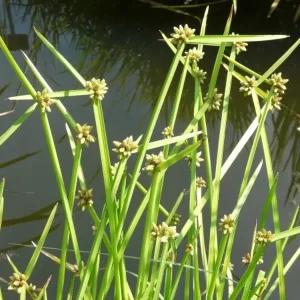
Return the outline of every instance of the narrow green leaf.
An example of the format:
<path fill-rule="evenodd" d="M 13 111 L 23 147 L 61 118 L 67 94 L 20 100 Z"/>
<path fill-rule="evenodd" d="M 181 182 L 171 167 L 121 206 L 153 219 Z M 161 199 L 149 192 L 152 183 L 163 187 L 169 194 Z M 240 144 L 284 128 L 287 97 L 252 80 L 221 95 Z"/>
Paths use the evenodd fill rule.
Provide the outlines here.
<path fill-rule="evenodd" d="M 189 38 L 187 42 L 187 44 L 194 44 L 215 45 L 221 45 L 221 43 L 229 43 L 226 45 L 231 47 L 232 43 L 241 41 L 248 42 L 254 42 L 265 41 L 281 39 L 289 37 L 290 36 L 284 35 L 240 35 L 236 36 L 230 35 L 206 35 L 204 36 L 194 36 Z"/>
<path fill-rule="evenodd" d="M 42 300 L 45 294 L 46 294 L 46 290 L 51 280 L 52 276 L 52 274 L 47 280 L 40 292 L 39 291 L 38 297 L 34 298 L 36 300 Z"/>
<path fill-rule="evenodd" d="M 64 57 L 60 54 L 46 38 L 34 27 L 34 29 L 36 33 L 41 40 L 45 45 L 58 60 L 64 65 L 79 82 L 84 86 L 86 85 L 86 81 L 77 71 Z"/>
<path fill-rule="evenodd" d="M 26 275 L 28 279 L 30 277 L 33 270 L 37 261 L 41 250 L 48 234 L 55 216 L 58 205 L 59 204 L 56 204 L 51 213 L 45 226 L 39 241 L 35 250 L 29 262 L 25 271 L 25 275 Z"/>
<path fill-rule="evenodd" d="M 290 237 L 294 235 L 296 235 L 300 233 L 300 226 L 297 226 L 297 227 L 284 231 L 281 232 L 274 235 L 274 239 L 273 237 L 272 242 L 275 242 L 282 239 Z"/>
<path fill-rule="evenodd" d="M 20 127 L 23 123 L 32 113 L 35 109 L 37 105 L 37 103 L 35 103 L 24 112 L 11 127 L 4 132 L 0 137 L 0 146 L 3 145 L 6 140 Z"/>
<path fill-rule="evenodd" d="M 187 147 L 183 150 L 177 154 L 171 157 L 164 162 L 160 164 L 156 167 L 157 170 L 162 171 L 168 168 L 172 165 L 176 163 L 181 160 L 189 154 L 195 150 L 202 144 L 202 140 L 198 141 L 198 142 Z"/>
<path fill-rule="evenodd" d="M 83 96 L 90 95 L 90 93 L 85 89 L 80 89 L 76 90 L 71 90 L 63 91 L 49 92 L 48 94 L 50 98 L 61 98 L 79 96 Z M 21 95 L 19 96 L 15 96 L 7 98 L 12 101 L 32 100 L 33 100 L 33 97 L 30 95 Z"/>
<path fill-rule="evenodd" d="M 149 150 L 161 147 L 182 141 L 182 142 L 186 140 L 196 136 L 202 134 L 202 131 L 197 131 L 195 132 L 184 134 L 166 139 L 158 140 L 160 141 L 151 142 L 148 144 L 147 149 L 148 150 Z M 132 153 L 134 153 L 139 151 L 143 146 L 143 144 L 141 145 L 139 145 L 137 150 Z"/>
<path fill-rule="evenodd" d="M 262 82 L 263 82 L 279 67 L 292 53 L 299 45 L 300 43 L 300 37 L 285 53 L 285 54 L 280 57 L 270 68 L 266 71 L 256 83 L 258 87 Z"/>

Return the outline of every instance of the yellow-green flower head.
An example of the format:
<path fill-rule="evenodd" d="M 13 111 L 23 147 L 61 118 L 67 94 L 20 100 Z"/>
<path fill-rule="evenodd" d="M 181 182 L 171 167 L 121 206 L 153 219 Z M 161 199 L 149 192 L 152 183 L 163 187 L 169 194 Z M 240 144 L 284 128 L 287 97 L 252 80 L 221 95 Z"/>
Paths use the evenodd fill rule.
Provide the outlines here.
<path fill-rule="evenodd" d="M 195 47 L 191 49 L 190 49 L 186 52 L 185 53 L 187 58 L 189 58 L 191 62 L 197 62 L 201 59 L 202 59 L 205 53 L 200 50 L 199 50 Z"/>
<path fill-rule="evenodd" d="M 91 80 L 86 82 L 86 88 L 90 95 L 90 98 L 93 99 L 99 100 L 103 100 L 104 97 L 108 90 L 105 79 L 99 80 L 101 79 L 97 79 L 93 78 Z"/>
<path fill-rule="evenodd" d="M 273 95 L 271 100 L 270 109 L 273 113 L 276 110 L 281 110 L 281 106 L 282 102 L 281 103 L 282 97 L 279 96 L 279 93 L 277 93 Z"/>
<path fill-rule="evenodd" d="M 197 177 L 196 180 L 196 186 L 197 188 L 201 188 L 206 187 L 206 181 L 201 177 Z"/>
<path fill-rule="evenodd" d="M 223 94 L 222 93 L 218 93 L 218 89 L 216 88 L 215 87 L 214 92 L 212 98 L 213 99 L 209 99 L 208 94 L 205 95 L 207 96 L 203 99 L 206 101 L 210 101 L 210 105 L 208 109 L 208 111 L 213 110 L 219 110 L 222 102 L 222 98 Z"/>
<path fill-rule="evenodd" d="M 112 177 L 114 177 L 116 174 L 119 164 L 119 162 L 115 163 L 114 165 L 110 166 L 111 172 Z"/>
<path fill-rule="evenodd" d="M 144 166 L 143 170 L 147 171 L 149 175 L 152 175 L 156 167 L 160 164 L 166 161 L 163 155 L 163 154 L 162 150 L 158 155 L 152 154 L 146 154 L 146 159 L 145 168 Z"/>
<path fill-rule="evenodd" d="M 246 48 L 248 45 L 248 43 L 241 41 L 236 42 L 232 43 L 235 45 L 236 49 L 236 54 L 238 55 L 239 53 L 247 51 L 247 48 Z M 234 36 L 238 36 L 240 34 L 235 34 L 233 31 L 232 35 Z"/>
<path fill-rule="evenodd" d="M 78 206 L 80 206 L 83 212 L 87 207 L 91 207 L 93 204 L 93 189 L 81 189 L 77 191 L 79 192 L 78 193 L 76 197 L 75 197 L 78 201 Z"/>
<path fill-rule="evenodd" d="M 192 257 L 194 253 L 194 246 L 190 243 L 188 244 L 187 245 L 185 251 L 188 252 Z"/>
<path fill-rule="evenodd" d="M 241 86 L 239 90 L 239 91 L 244 93 L 244 97 L 245 96 L 251 95 L 252 89 L 255 88 L 256 84 L 256 79 L 253 75 L 251 78 L 247 76 L 245 76 L 246 81 L 242 81 L 240 82 Z"/>
<path fill-rule="evenodd" d="M 200 83 L 203 84 L 205 79 L 206 79 L 206 74 L 208 73 L 203 70 L 198 68 L 200 67 L 196 66 L 193 66 L 192 69 L 192 75 L 196 78 L 198 78 Z"/>
<path fill-rule="evenodd" d="M 195 162 L 197 167 L 200 167 L 201 166 L 201 162 L 205 160 L 200 156 L 202 155 L 202 151 L 201 151 L 196 154 L 196 158 Z M 188 165 L 190 166 L 192 162 L 192 154 L 190 154 L 186 156 L 185 159 L 186 160 L 188 161 Z"/>
<path fill-rule="evenodd" d="M 77 137 L 81 144 L 86 144 L 84 145 L 89 146 L 89 143 L 94 142 L 95 142 L 95 137 L 90 134 L 93 128 L 93 126 L 90 126 L 86 124 L 82 125 L 81 125 L 77 123 L 76 126 L 77 131 L 78 133 Z"/>
<path fill-rule="evenodd" d="M 234 220 L 231 214 L 227 215 L 229 216 L 226 215 L 225 214 L 223 218 L 221 218 L 221 222 L 219 224 L 219 230 L 223 232 L 223 234 L 227 234 L 231 233 L 234 228 Z"/>
<path fill-rule="evenodd" d="M 27 279 L 26 275 L 19 273 L 13 273 L 13 275 L 8 278 L 10 278 L 9 287 L 8 285 L 8 290 L 14 290 L 18 293 L 21 293 L 22 289 L 27 287 Z"/>
<path fill-rule="evenodd" d="M 271 231 L 267 231 L 266 229 L 262 229 L 262 231 L 258 231 L 256 234 L 255 241 L 257 244 L 261 244 L 264 245 L 272 241 L 273 237 L 273 235 Z"/>
<path fill-rule="evenodd" d="M 173 27 L 174 31 L 175 32 L 171 34 L 172 39 L 172 43 L 180 45 L 180 44 L 185 43 L 187 42 L 190 37 L 194 36 L 195 30 L 196 29 L 191 29 L 187 24 L 183 27 L 182 25 L 179 25 L 179 27 Z"/>
<path fill-rule="evenodd" d="M 165 128 L 164 129 L 162 133 L 162 134 L 166 139 L 174 136 L 173 129 L 169 126 Z"/>
<path fill-rule="evenodd" d="M 48 94 L 48 90 L 46 89 L 45 89 L 41 92 L 37 92 L 36 96 L 36 100 L 39 105 L 40 106 L 43 113 L 47 112 L 51 112 L 51 105 L 56 101 L 52 99 L 51 99 Z"/>
<path fill-rule="evenodd" d="M 247 265 L 251 263 L 252 259 L 252 257 L 250 253 L 246 253 L 245 256 L 242 257 L 242 263 L 245 265 Z M 257 264 L 261 264 L 265 261 L 263 261 L 263 256 L 261 256 L 258 261 Z"/>
<path fill-rule="evenodd" d="M 113 143 L 116 148 L 113 149 L 114 152 L 118 153 L 118 158 L 121 159 L 125 157 L 129 157 L 130 156 L 132 152 L 136 151 L 138 147 L 138 143 L 137 141 L 133 141 L 133 137 L 131 136 L 129 137 L 128 137 L 121 142 L 117 141 L 113 141 Z"/>
<path fill-rule="evenodd" d="M 277 74 L 272 74 L 271 77 L 270 81 L 273 86 L 275 86 L 275 90 L 274 88 L 275 93 L 277 93 L 284 94 L 286 89 L 287 89 L 285 85 L 289 80 L 290 79 L 284 79 L 282 78 L 282 74 L 281 72 Z"/>
<path fill-rule="evenodd" d="M 161 242 L 166 243 L 164 242 L 168 242 L 169 239 L 174 239 L 179 235 L 176 230 L 176 226 L 169 226 L 164 222 L 161 223 L 163 224 L 156 226 L 158 225 L 154 224 L 153 225 L 151 233 L 152 238 L 156 238 L 159 237 L 161 238 Z"/>

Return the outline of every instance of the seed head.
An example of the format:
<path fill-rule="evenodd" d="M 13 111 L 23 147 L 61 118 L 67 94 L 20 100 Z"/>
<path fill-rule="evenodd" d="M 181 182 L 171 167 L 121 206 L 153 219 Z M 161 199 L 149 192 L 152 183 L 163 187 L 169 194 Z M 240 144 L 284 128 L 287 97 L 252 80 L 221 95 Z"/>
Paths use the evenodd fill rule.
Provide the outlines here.
<path fill-rule="evenodd" d="M 94 142 L 95 142 L 95 137 L 90 134 L 93 128 L 93 126 L 90 126 L 86 124 L 82 125 L 81 125 L 77 123 L 76 126 L 76 130 L 77 128 L 78 133 L 77 137 L 81 144 L 86 144 L 84 145 L 89 146 L 89 143 Z"/>
<path fill-rule="evenodd" d="M 205 53 L 200 50 L 199 50 L 195 47 L 191 49 L 189 49 L 186 53 L 185 51 L 186 56 L 190 61 L 191 62 L 197 62 L 201 59 L 202 59 Z"/>
<path fill-rule="evenodd" d="M 22 289 L 25 285 L 26 288 L 27 284 L 27 278 L 24 274 L 18 273 L 13 273 L 13 275 L 8 278 L 10 278 L 9 287 L 8 285 L 8 290 L 14 290 L 18 293 L 21 293 Z"/>
<path fill-rule="evenodd" d="M 180 224 L 181 218 L 182 216 L 179 214 L 175 213 L 171 221 L 170 220 L 170 225 L 174 226 L 178 226 Z"/>
<path fill-rule="evenodd" d="M 131 154 L 131 153 L 137 149 L 138 145 L 139 144 L 135 141 L 133 141 L 133 137 L 131 136 L 129 137 L 128 137 L 121 142 L 117 141 L 114 141 L 113 143 L 116 148 L 113 149 L 114 152 L 118 153 L 118 158 L 121 159 L 125 157 L 128 158 Z"/>
<path fill-rule="evenodd" d="M 36 286 L 31 283 L 30 282 L 30 286 L 29 284 L 27 288 L 29 293 L 29 294 L 35 298 L 36 296 L 37 298 L 41 290 L 41 288 L 37 288 Z"/>
<path fill-rule="evenodd" d="M 273 237 L 273 235 L 271 231 L 267 231 L 266 229 L 262 229 L 262 231 L 258 231 L 256 234 L 255 241 L 257 244 L 265 245 L 270 242 L 272 241 Z"/>
<path fill-rule="evenodd" d="M 196 156 L 196 166 L 199 167 L 200 167 L 202 161 L 203 161 L 205 160 L 201 157 L 202 153 L 201 151 L 197 153 Z M 192 162 L 192 154 L 190 154 L 186 156 L 185 159 L 186 160 L 188 161 L 188 165 L 190 166 Z"/>
<path fill-rule="evenodd" d="M 200 83 L 203 84 L 205 79 L 206 79 L 206 74 L 208 73 L 203 70 L 198 68 L 200 67 L 196 66 L 192 68 L 192 73 L 194 77 L 199 79 Z"/>
<path fill-rule="evenodd" d="M 114 165 L 110 166 L 112 178 L 113 176 L 113 179 L 116 174 L 119 164 L 120 163 L 115 163 Z"/>
<path fill-rule="evenodd" d="M 187 243 L 186 250 L 185 251 L 189 253 L 191 255 L 195 254 L 194 253 L 194 248 L 192 244 L 190 242 L 188 245 Z"/>
<path fill-rule="evenodd" d="M 99 80 L 101 79 L 98 79 L 92 78 L 91 81 L 87 81 L 86 84 L 86 88 L 90 95 L 91 100 L 92 99 L 99 100 L 103 100 L 104 97 L 108 90 L 105 79 Z"/>
<path fill-rule="evenodd" d="M 169 126 L 165 128 L 164 129 L 162 133 L 162 134 L 166 139 L 174 136 L 173 129 Z"/>
<path fill-rule="evenodd" d="M 221 93 L 217 93 L 217 88 L 214 89 L 214 93 L 211 100 L 210 98 L 209 100 L 208 95 L 208 93 L 204 99 L 205 101 L 209 101 L 210 100 L 211 102 L 209 107 L 208 110 L 209 111 L 213 109 L 215 110 L 219 110 L 221 105 L 222 99 L 223 94 Z"/>
<path fill-rule="evenodd" d="M 161 238 L 161 242 L 166 243 L 164 242 L 168 242 L 169 239 L 175 239 L 175 238 L 180 235 L 176 232 L 176 226 L 169 226 L 164 222 L 162 222 L 162 224 L 157 226 L 156 224 L 153 224 L 152 231 L 151 229 L 151 234 L 152 238 L 157 239 L 155 238 L 159 237 Z"/>
<path fill-rule="evenodd" d="M 77 264 L 72 265 L 71 267 L 72 271 L 75 276 L 75 277 L 79 277 L 80 275 L 80 271 L 83 271 L 85 268 L 84 263 L 85 262 L 81 261 L 81 269 L 79 272 L 79 268 Z"/>
<path fill-rule="evenodd" d="M 82 190 L 78 190 L 78 194 L 77 194 L 76 198 L 78 201 L 78 206 L 80 206 L 83 212 L 87 207 L 91 207 L 93 204 L 93 189 L 80 189 Z"/>
<path fill-rule="evenodd" d="M 273 113 L 277 108 L 277 110 L 281 110 L 281 106 L 282 102 L 281 104 L 282 97 L 279 96 L 279 93 L 275 93 L 277 94 L 274 94 L 271 100 L 270 109 Z"/>
<path fill-rule="evenodd" d="M 179 27 L 173 27 L 174 31 L 175 32 L 171 34 L 172 39 L 172 43 L 175 44 L 179 45 L 183 43 L 186 43 L 190 37 L 194 36 L 195 29 L 191 29 L 187 24 L 183 27 L 182 25 L 179 25 Z"/>
<path fill-rule="evenodd" d="M 201 177 L 197 177 L 196 180 L 196 186 L 197 188 L 201 188 L 206 187 L 206 181 Z"/>
<path fill-rule="evenodd" d="M 225 214 L 223 218 L 221 218 L 221 222 L 219 224 L 220 228 L 219 229 L 224 233 L 222 234 L 227 234 L 231 233 L 234 228 L 234 220 L 231 214 L 227 215 L 229 216 L 226 215 Z"/>
<path fill-rule="evenodd" d="M 43 113 L 47 112 L 51 112 L 51 106 L 55 101 L 49 97 L 47 88 L 46 90 L 45 88 L 42 92 L 37 92 L 36 96 L 36 100 L 39 105 L 40 106 Z"/>
<path fill-rule="evenodd" d="M 246 253 L 245 256 L 242 257 L 242 261 L 244 265 L 249 265 L 251 263 L 252 259 L 252 257 L 250 253 Z M 265 261 L 263 261 L 263 256 L 261 256 L 258 261 L 257 264 L 261 264 Z"/>
<path fill-rule="evenodd" d="M 236 49 L 236 53 L 237 55 L 242 52 L 245 51 L 243 52 L 247 51 L 247 48 L 246 48 L 248 45 L 248 43 L 241 41 L 236 42 L 232 43 L 235 45 Z M 232 35 L 238 36 L 239 34 L 232 33 Z"/>
<path fill-rule="evenodd" d="M 174 251 L 172 250 L 170 250 L 167 254 L 166 260 L 167 264 L 167 266 L 171 268 L 176 259 L 176 255 Z"/>
<path fill-rule="evenodd" d="M 275 73 L 271 75 L 271 77 L 270 81 L 273 86 L 275 86 L 274 93 L 284 94 L 286 89 L 287 89 L 285 85 L 289 80 L 290 79 L 284 79 L 282 78 L 282 74 L 281 72 L 277 74 L 275 74 Z"/>
<path fill-rule="evenodd" d="M 240 92 L 244 92 L 244 96 L 246 96 L 251 95 L 252 89 L 255 88 L 256 84 L 256 79 L 253 75 L 251 78 L 247 76 L 245 76 L 246 81 L 242 81 L 240 82 L 241 86 L 239 90 Z"/>
<path fill-rule="evenodd" d="M 163 154 L 162 150 L 158 155 L 152 154 L 146 154 L 146 159 L 145 168 L 144 166 L 143 170 L 147 171 L 150 176 L 151 174 L 152 176 L 153 172 L 158 165 L 166 161 L 165 160 Z"/>

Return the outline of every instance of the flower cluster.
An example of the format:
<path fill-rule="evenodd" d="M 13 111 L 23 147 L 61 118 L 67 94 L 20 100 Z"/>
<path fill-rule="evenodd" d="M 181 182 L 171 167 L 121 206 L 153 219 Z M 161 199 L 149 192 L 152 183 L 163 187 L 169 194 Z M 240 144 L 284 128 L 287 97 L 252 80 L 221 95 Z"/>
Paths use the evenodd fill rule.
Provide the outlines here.
<path fill-rule="evenodd" d="M 131 136 L 126 138 L 121 142 L 117 141 L 113 141 L 113 143 L 116 148 L 113 149 L 114 152 L 118 153 L 118 158 L 121 159 L 125 157 L 128 158 L 131 154 L 133 152 L 137 150 L 138 146 L 138 145 L 137 141 L 133 141 L 133 137 Z"/>
<path fill-rule="evenodd" d="M 237 55 L 242 52 L 245 51 L 243 52 L 247 51 L 246 47 L 248 46 L 248 43 L 242 41 L 238 41 L 233 43 L 235 45 L 236 49 L 236 53 Z M 238 36 L 239 34 L 232 33 L 233 36 Z"/>
<path fill-rule="evenodd" d="M 273 95 L 271 101 L 270 108 L 273 113 L 276 110 L 274 109 L 281 110 L 281 103 L 282 97 L 280 97 L 279 93 L 277 93 Z"/>
<path fill-rule="evenodd" d="M 151 234 L 152 238 L 157 239 L 155 238 L 159 237 L 161 238 L 161 242 L 166 243 L 164 242 L 168 242 L 169 239 L 175 239 L 175 238 L 180 235 L 176 232 L 176 226 L 169 226 L 164 222 L 162 222 L 162 224 L 157 226 L 156 224 L 153 224 L 152 231 L 151 229 Z"/>
<path fill-rule="evenodd" d="M 239 91 L 244 93 L 244 97 L 245 96 L 251 95 L 252 89 L 255 88 L 256 84 L 256 79 L 253 75 L 251 78 L 247 76 L 245 76 L 246 81 L 242 81 L 240 82 L 241 86 L 239 90 Z"/>
<path fill-rule="evenodd" d="M 196 186 L 197 188 L 201 188 L 206 187 L 206 181 L 201 177 L 197 177 L 196 180 Z"/>
<path fill-rule="evenodd" d="M 45 89 L 41 92 L 37 92 L 36 96 L 36 100 L 40 106 L 43 113 L 47 112 L 51 112 L 51 106 L 54 102 L 54 100 L 50 98 L 48 94 L 48 90 L 46 89 Z"/>
<path fill-rule="evenodd" d="M 225 214 L 223 218 L 221 218 L 221 222 L 219 224 L 220 228 L 219 229 L 225 234 L 231 233 L 234 228 L 234 220 L 231 214 L 227 215 L 229 216 L 226 215 Z"/>
<path fill-rule="evenodd" d="M 119 164 L 118 162 L 116 163 L 115 164 L 110 166 L 111 174 L 113 178 L 116 174 Z"/>
<path fill-rule="evenodd" d="M 202 59 L 205 53 L 200 50 L 199 50 L 195 47 L 191 49 L 189 49 L 186 53 L 185 51 L 186 56 L 190 61 L 191 62 L 197 62 L 201 59 Z"/>
<path fill-rule="evenodd" d="M 272 241 L 273 237 L 273 235 L 271 231 L 267 231 L 266 229 L 262 229 L 262 231 L 259 231 L 256 233 L 255 242 L 258 244 L 264 245 Z"/>
<path fill-rule="evenodd" d="M 176 213 L 175 213 L 171 221 L 170 220 L 170 225 L 174 226 L 178 226 L 180 224 L 181 218 L 182 216 Z"/>
<path fill-rule="evenodd" d="M 284 94 L 286 89 L 287 89 L 285 85 L 289 80 L 290 79 L 284 79 L 282 78 L 282 74 L 281 72 L 277 74 L 275 74 L 275 73 L 271 75 L 271 79 L 270 80 L 271 84 L 275 87 L 274 91 L 275 93 Z"/>
<path fill-rule="evenodd" d="M 90 134 L 93 128 L 93 126 L 90 126 L 86 124 L 82 125 L 81 125 L 77 123 L 76 126 L 76 130 L 77 128 L 78 133 L 77 137 L 81 144 L 86 144 L 84 145 L 89 146 L 89 143 L 94 142 L 95 142 L 95 137 Z"/>
<path fill-rule="evenodd" d="M 201 157 L 202 153 L 201 151 L 197 153 L 196 156 L 196 166 L 199 167 L 200 167 L 202 161 L 203 161 L 205 160 Z M 188 161 L 188 165 L 190 166 L 192 162 L 192 154 L 190 154 L 186 156 L 185 159 L 186 160 Z"/>
<path fill-rule="evenodd" d="M 208 109 L 208 111 L 213 110 L 211 109 L 218 110 L 219 110 L 221 105 L 222 99 L 223 94 L 221 93 L 217 93 L 217 88 L 214 89 L 214 93 L 211 100 L 210 98 L 209 100 L 208 93 L 204 99 L 206 101 L 210 101 L 210 105 Z"/>
<path fill-rule="evenodd" d="M 162 150 L 158 155 L 152 154 L 146 154 L 146 159 L 145 168 L 144 166 L 143 170 L 147 171 L 150 176 L 151 174 L 152 176 L 153 172 L 158 165 L 166 161 L 165 160 L 163 154 Z"/>
<path fill-rule="evenodd" d="M 35 298 L 38 297 L 39 294 L 41 290 L 41 288 L 37 288 L 36 286 L 31 283 L 30 284 L 29 286 L 28 284 L 28 290 L 29 294 Z"/>
<path fill-rule="evenodd" d="M 8 290 L 14 290 L 18 293 L 21 293 L 23 287 L 27 287 L 27 279 L 26 275 L 19 273 L 13 273 L 13 275 L 8 278 L 10 278 L 9 287 L 8 285 Z"/>
<path fill-rule="evenodd" d="M 90 98 L 93 99 L 99 100 L 103 100 L 104 97 L 108 90 L 105 79 L 99 80 L 101 79 L 98 79 L 92 78 L 91 81 L 87 81 L 86 84 L 86 88 L 90 95 Z"/>
<path fill-rule="evenodd" d="M 191 29 L 187 24 L 183 27 L 181 24 L 179 27 L 173 27 L 174 31 L 175 32 L 171 34 L 172 39 L 172 43 L 175 44 L 179 45 L 183 43 L 186 43 L 190 37 L 194 36 L 195 30 L 196 29 Z"/>
<path fill-rule="evenodd" d="M 194 253 L 194 246 L 190 243 L 188 244 L 187 245 L 185 251 L 189 253 L 191 255 L 195 254 Z"/>
<path fill-rule="evenodd" d="M 196 78 L 198 78 L 201 84 L 203 84 L 205 79 L 206 79 L 206 74 L 208 73 L 203 70 L 198 68 L 200 67 L 196 66 L 192 68 L 192 75 Z"/>
<path fill-rule="evenodd" d="M 169 126 L 165 128 L 164 129 L 162 133 L 162 134 L 166 139 L 174 136 L 173 129 Z"/>
<path fill-rule="evenodd" d="M 252 257 L 250 253 L 246 253 L 245 256 L 242 257 L 242 261 L 244 265 L 249 265 L 251 263 L 252 259 Z M 261 264 L 265 261 L 263 261 L 263 256 L 261 256 L 258 261 L 257 264 Z"/>
<path fill-rule="evenodd" d="M 86 209 L 84 208 L 91 207 L 93 204 L 93 189 L 80 189 L 82 190 L 78 190 L 78 194 L 76 197 L 76 198 L 78 201 L 78 206 L 80 206 L 83 212 Z"/>

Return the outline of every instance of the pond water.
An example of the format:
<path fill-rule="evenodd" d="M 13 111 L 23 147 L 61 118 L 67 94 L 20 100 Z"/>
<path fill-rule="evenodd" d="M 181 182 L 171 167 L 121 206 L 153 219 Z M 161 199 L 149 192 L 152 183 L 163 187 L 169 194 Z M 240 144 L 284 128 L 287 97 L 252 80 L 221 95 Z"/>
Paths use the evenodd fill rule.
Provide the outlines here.
<path fill-rule="evenodd" d="M 138 5 L 133 8 L 115 8 L 102 13 L 93 1 L 77 1 L 73 3 L 50 1 L 36 6 L 33 0 L 31 10 L 27 10 L 21 3 L 9 4 L 5 1 L 1 1 L 4 8 L 1 18 L 2 29 L 11 50 L 22 49 L 33 59 L 53 90 L 78 89 L 78 84 L 61 66 L 44 47 L 39 47 L 36 37 L 32 33 L 32 24 L 57 45 L 62 54 L 81 71 L 85 78 L 104 77 L 110 89 L 103 103 L 109 145 L 130 135 L 137 137 L 143 133 L 172 58 L 172 53 L 160 40 L 159 29 L 168 35 L 174 26 L 187 23 L 192 27 L 200 27 L 195 18 L 177 13 Z M 0 150 L 0 178 L 6 178 L 5 195 L 4 226 L 0 235 L 0 252 L 9 254 L 20 270 L 24 269 L 32 252 L 33 248 L 20 248 L 12 244 L 28 243 L 39 236 L 49 212 L 45 208 L 58 201 L 59 197 L 38 113 L 34 113 Z M 283 101 L 285 107 L 268 118 L 266 125 L 274 162 L 274 170 L 280 172 L 278 188 L 278 198 L 281 215 L 281 227 L 285 230 L 300 198 L 294 176 L 300 169 L 300 135 L 297 130 L 300 111 L 299 90 L 300 48 L 279 68 L 285 78 L 289 78 L 288 89 Z M 244 7 L 234 20 L 232 31 L 242 34 L 269 34 L 282 33 L 292 35 L 289 39 L 278 41 L 250 44 L 247 52 L 240 55 L 239 60 L 259 73 L 263 72 L 290 47 L 299 36 L 299 27 L 292 21 L 294 8 L 284 9 L 284 5 L 270 19 L 266 18 L 266 10 L 254 13 L 253 7 Z M 262 170 L 243 210 L 234 248 L 235 275 L 240 276 L 244 269 L 240 259 L 249 250 L 254 226 L 268 194 L 266 172 Z M 225 159 L 255 116 L 250 98 L 245 98 L 238 92 L 239 82 L 234 82 L 227 134 Z M 243 151 L 221 183 L 220 216 L 228 213 L 235 205 L 250 148 Z M 49 116 L 54 136 L 58 143 L 58 151 L 67 187 L 71 173 L 72 159 L 67 139 L 59 140 L 65 135 L 65 123 L 58 112 L 53 111 Z M 0 57 L 0 87 L 1 93 L 0 112 L 10 110 L 13 104 L 6 100 L 9 96 L 26 93 L 23 87 L 19 91 L 19 82 L 2 54 Z M 95 208 L 100 210 L 104 201 L 101 176 L 94 177 L 98 170 L 97 146 L 84 149 L 83 160 L 87 179 L 91 180 L 90 186 L 96 195 Z M 188 187 L 189 175 L 187 165 L 183 162 L 174 167 L 172 175 L 166 178 L 166 188 L 164 192 L 167 207 L 171 207 L 180 192 Z M 40 287 L 51 274 L 54 281 L 49 290 L 49 299 L 54 299 L 56 277 L 58 266 L 42 255 L 31 279 Z M 84 123 L 93 119 L 92 110 L 84 96 L 62 100 L 77 122 Z M 208 34 L 221 34 L 230 8 L 230 2 L 211 6 L 208 21 Z M 88 251 L 92 240 L 92 224 L 88 215 L 77 210 L 74 215 L 81 249 Z M 180 119 L 176 132 L 181 133 L 192 114 L 192 84 L 186 88 L 180 111 Z M 298 299 L 299 288 L 298 277 L 300 262 L 297 262 L 286 276 L 287 299 Z M 1 135 L 29 106 L 31 102 L 23 101 L 16 104 L 14 113 L 0 117 L 0 129 Z M 220 114 L 212 114 L 208 120 L 213 163 L 217 155 L 219 119 Z M 55 222 L 56 226 L 45 242 L 48 247 L 60 247 L 64 219 L 61 208 Z M 154 135 L 153 139 L 161 138 L 160 133 L 166 125 L 170 104 L 174 98 L 175 86 L 173 86 Z M 201 67 L 210 75 L 216 53 L 214 49 L 204 48 L 205 56 Z M 12 272 L 4 256 L 0 256 L 0 276 L 7 279 Z M 126 251 L 126 255 L 139 256 L 139 247 L 134 243 L 130 243 Z M 287 249 L 285 263 L 299 246 L 299 240 L 295 240 Z M 265 257 L 266 266 L 272 262 L 275 247 L 269 247 Z M 19 50 L 12 53 L 25 70 L 25 64 Z M 127 259 L 127 269 L 135 271 L 137 265 L 136 261 Z M 254 166 L 263 158 L 263 152 L 259 147 Z M 140 241 L 143 230 L 136 232 L 133 240 Z M 141 180 L 147 188 L 150 179 L 142 175 Z M 179 213 L 186 217 L 188 208 L 183 206 Z M 25 158 L 17 163 L 6 163 L 21 156 Z M 220 91 L 224 90 L 224 82 L 220 81 L 217 86 Z M 13 293 L 5 293 L 5 299 L 13 299 Z M 137 205 L 143 196 L 137 194 L 135 200 Z M 203 8 L 193 14 L 203 16 Z M 199 173 L 205 175 L 205 167 L 201 166 Z M 33 80 L 30 71 L 26 69 L 26 74 Z M 135 207 L 134 203 L 131 208 L 133 216 Z M 52 250 L 58 256 L 58 251 Z"/>

